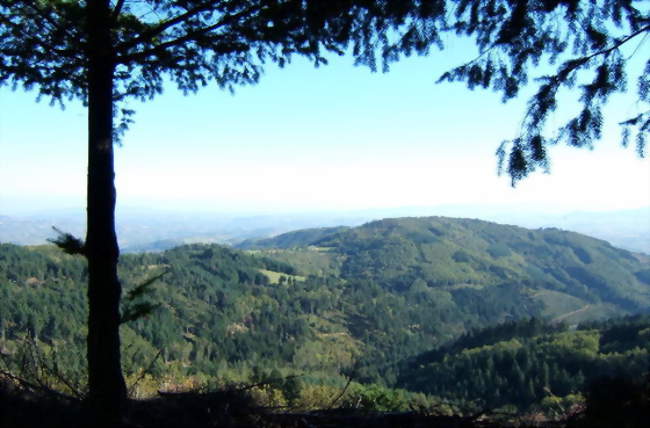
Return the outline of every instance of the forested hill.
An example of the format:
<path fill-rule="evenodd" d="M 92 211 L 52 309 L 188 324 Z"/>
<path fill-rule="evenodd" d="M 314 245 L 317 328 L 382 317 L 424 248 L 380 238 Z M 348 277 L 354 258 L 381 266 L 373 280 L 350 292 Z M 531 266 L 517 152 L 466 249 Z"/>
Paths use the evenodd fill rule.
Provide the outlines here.
<path fill-rule="evenodd" d="M 602 405 L 614 407 L 616 402 L 630 400 L 624 395 L 632 393 L 630 380 L 641 380 L 650 367 L 650 315 L 639 315 L 603 322 L 586 323 L 571 331 L 564 324 L 549 324 L 537 319 L 506 323 L 465 334 L 455 342 L 410 359 L 402 364 L 398 385 L 413 391 L 425 392 L 450 399 L 476 403 L 479 408 L 496 408 L 509 404 L 524 409 L 534 403 L 548 411 L 560 412 L 581 399 L 580 394 L 585 388 L 600 378 L 618 379 L 605 393 L 608 400 Z M 620 391 L 623 395 L 618 397 L 611 387 L 627 384 L 628 391 Z M 624 426 L 619 420 L 614 425 L 606 424 L 601 426 Z"/>
<path fill-rule="evenodd" d="M 475 296 L 478 300 L 470 298 L 471 304 L 481 305 L 479 296 L 526 295 L 542 305 L 544 315 L 575 322 L 585 319 L 611 316 L 622 310 L 634 312 L 650 306 L 650 257 L 615 248 L 606 242 L 576 233 L 552 229 L 532 230 L 477 220 L 430 217 L 389 219 L 369 223 L 359 227 L 329 233 L 318 239 L 303 241 L 300 248 L 267 251 L 269 256 L 292 263 L 300 270 L 312 273 L 333 273 L 345 279 L 365 279 L 397 292 L 414 294 L 437 303 L 456 300 L 459 295 Z M 283 234 L 275 238 L 280 249 L 287 240 Z M 265 246 L 273 244 L 267 239 Z M 475 306 L 476 311 L 484 310 Z"/>
<path fill-rule="evenodd" d="M 233 379 L 254 379 L 263 370 L 279 369 L 285 373 L 308 373 L 311 378 L 342 380 L 342 374 L 353 374 L 355 380 L 394 385 L 398 377 L 397 363 L 452 340 L 468 330 L 509 320 L 541 317 L 570 324 L 650 309 L 650 266 L 646 257 L 617 249 L 603 241 L 557 230 L 529 230 L 479 221 L 442 218 L 407 218 L 374 222 L 356 228 L 293 234 L 302 247 L 241 251 L 214 245 L 188 245 L 157 253 L 127 254 L 121 257 L 120 273 L 125 290 L 125 315 L 146 301 L 158 306 L 151 314 L 122 325 L 126 375 L 134 377 L 161 351 L 155 370 L 157 374 L 217 376 Z M 0 352 L 12 354 L 25 334 L 70 356 L 64 367 L 81 369 L 86 318 L 85 265 L 81 257 L 68 256 L 52 246 L 28 247 L 0 244 Z M 145 294 L 132 293 L 138 285 L 158 276 Z"/>
<path fill-rule="evenodd" d="M 261 249 L 276 248 L 287 249 L 307 246 L 326 237 L 349 229 L 349 227 L 343 226 L 338 227 L 310 228 L 284 233 L 271 238 L 257 239 L 248 239 L 236 245 L 236 248 L 247 250 L 254 249 Z"/>

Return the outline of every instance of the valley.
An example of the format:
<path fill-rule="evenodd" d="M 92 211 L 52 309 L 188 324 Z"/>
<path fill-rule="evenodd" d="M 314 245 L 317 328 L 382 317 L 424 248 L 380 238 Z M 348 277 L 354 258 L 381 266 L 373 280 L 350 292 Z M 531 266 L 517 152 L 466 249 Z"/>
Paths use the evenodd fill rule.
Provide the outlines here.
<path fill-rule="evenodd" d="M 271 389 L 257 392 L 261 400 L 304 408 L 328 406 L 326 397 L 336 396 L 349 381 L 354 384 L 341 403 L 364 402 L 366 395 L 377 394 L 389 401 L 367 400 L 366 405 L 377 410 L 400 410 L 418 401 L 423 406 L 445 405 L 451 411 L 468 411 L 486 407 L 553 408 L 552 397 L 577 403 L 589 380 L 603 374 L 639 375 L 648 368 L 650 345 L 647 333 L 649 318 L 623 318 L 618 329 L 631 328 L 628 343 L 612 344 L 609 320 L 650 311 L 650 256 L 613 247 L 605 241 L 552 228 L 534 230 L 477 220 L 439 217 L 385 219 L 353 227 L 307 229 L 258 240 L 243 241 L 236 249 L 213 244 L 190 244 L 155 253 L 126 254 L 121 257 L 120 273 L 125 291 L 122 332 L 124 370 L 134 396 L 146 397 L 158 391 L 268 381 Z M 13 370 L 32 344 L 83 390 L 86 307 L 84 259 L 66 255 L 53 246 L 23 246 L 0 244 L 0 342 L 5 368 Z M 52 386 L 69 392 L 71 386 L 50 378 Z M 477 384 L 458 382 L 474 371 Z"/>

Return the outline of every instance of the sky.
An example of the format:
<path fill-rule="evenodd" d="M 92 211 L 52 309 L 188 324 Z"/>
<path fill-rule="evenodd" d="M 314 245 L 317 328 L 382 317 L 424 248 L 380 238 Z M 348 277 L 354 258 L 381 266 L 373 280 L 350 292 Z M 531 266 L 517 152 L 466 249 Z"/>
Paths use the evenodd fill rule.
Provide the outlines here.
<path fill-rule="evenodd" d="M 650 205 L 650 160 L 640 160 L 633 148 L 621 149 L 617 122 L 635 113 L 634 95 L 622 94 L 609 105 L 604 138 L 593 151 L 556 146 L 551 149 L 551 174 L 535 173 L 513 189 L 507 176 L 498 177 L 495 152 L 501 140 L 516 137 L 530 89 L 505 105 L 498 94 L 482 90 L 469 91 L 462 84 L 434 83 L 443 71 L 470 58 L 465 45 L 451 43 L 447 50 L 426 57 L 406 58 L 385 75 L 354 66 L 350 57 L 334 57 L 328 66 L 317 68 L 299 58 L 283 69 L 270 66 L 258 85 L 238 88 L 234 95 L 212 86 L 185 97 L 172 86 L 151 102 L 128 104 L 136 110 L 135 121 L 116 150 L 116 179 L 118 206 L 187 211 L 265 213 L 334 211 L 456 204 L 480 204 L 555 211 L 631 209 Z M 9 215 L 64 209 L 83 209 L 85 197 L 86 139 L 85 109 L 75 102 L 62 109 L 50 106 L 46 100 L 36 103 L 34 92 L 13 91 L 5 87 L 0 89 L 0 214 Z M 574 105 L 576 94 L 567 94 L 561 99 L 562 107 L 550 123 L 559 125 Z"/>

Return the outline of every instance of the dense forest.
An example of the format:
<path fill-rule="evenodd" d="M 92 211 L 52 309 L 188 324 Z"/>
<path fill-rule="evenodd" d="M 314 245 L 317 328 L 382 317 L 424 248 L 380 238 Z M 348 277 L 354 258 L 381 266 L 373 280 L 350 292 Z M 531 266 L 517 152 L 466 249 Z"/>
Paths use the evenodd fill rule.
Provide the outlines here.
<path fill-rule="evenodd" d="M 465 334 L 453 343 L 415 357 L 404 363 L 398 385 L 409 390 L 419 391 L 463 402 L 470 402 L 482 408 L 495 408 L 510 405 L 519 410 L 535 405 L 547 411 L 556 411 L 581 401 L 584 389 L 598 378 L 640 379 L 650 369 L 650 315 L 639 315 L 620 319 L 582 324 L 576 329 L 568 329 L 566 325 L 546 323 L 534 318 L 526 321 L 510 322 Z"/>
<path fill-rule="evenodd" d="M 442 406 L 449 411 L 469 412 L 489 408 L 537 409 L 552 413 L 581 401 L 583 388 L 601 376 L 639 377 L 650 368 L 650 318 L 640 316 L 611 321 L 597 321 L 647 311 L 650 307 L 650 262 L 647 256 L 616 249 L 605 242 L 557 229 L 531 230 L 473 220 L 424 218 L 382 220 L 359 227 L 300 231 L 261 242 L 246 242 L 247 251 L 197 243 L 157 253 L 128 254 L 121 258 L 120 273 L 127 293 L 124 299 L 122 333 L 125 374 L 133 396 L 146 396 L 161 391 L 244 383 L 268 385 L 255 391 L 265 403 L 306 408 L 325 407 L 348 385 L 337 404 L 384 410 L 403 410 L 415 406 Z M 6 370 L 37 378 L 67 392 L 83 393 L 86 308 L 84 259 L 64 254 L 52 246 L 26 247 L 0 244 L 0 362 Z"/>
<path fill-rule="evenodd" d="M 650 257 L 615 248 L 606 242 L 575 233 L 552 229 L 532 230 L 477 220 L 431 217 L 391 219 L 372 222 L 352 229 L 329 228 L 294 232 L 258 242 L 261 253 L 292 264 L 300 270 L 318 275 L 332 275 L 348 280 L 369 280 L 385 289 L 401 293 L 417 293 L 438 303 L 463 299 L 463 309 L 476 302 L 505 289 L 503 294 L 525 296 L 540 304 L 545 317 L 562 317 L 566 322 L 574 323 L 588 319 L 607 317 L 626 311 L 634 312 L 650 306 Z M 255 249 L 255 243 L 248 241 L 243 248 Z M 474 307 L 470 312 L 476 313 L 486 309 Z M 517 316 L 503 312 L 502 316 Z"/>

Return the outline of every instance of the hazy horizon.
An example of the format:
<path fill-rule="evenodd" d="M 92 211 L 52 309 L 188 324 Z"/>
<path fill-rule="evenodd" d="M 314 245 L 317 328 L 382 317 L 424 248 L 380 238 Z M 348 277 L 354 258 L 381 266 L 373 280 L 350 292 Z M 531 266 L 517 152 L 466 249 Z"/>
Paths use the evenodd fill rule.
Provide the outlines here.
<path fill-rule="evenodd" d="M 551 227 L 573 231 L 609 241 L 612 245 L 629 250 L 650 254 L 650 206 L 635 209 L 612 211 L 544 211 L 537 207 L 456 204 L 425 207 L 401 207 L 343 211 L 323 211 L 272 213 L 268 212 L 196 212 L 184 210 L 163 210 L 141 207 L 120 207 L 116 213 L 116 224 L 120 245 L 125 252 L 144 251 L 165 248 L 192 242 L 235 244 L 246 239 L 261 239 L 296 230 L 322 227 L 345 226 L 354 227 L 374 220 L 399 217 L 425 217 L 436 216 L 478 219 L 503 224 L 509 224 L 533 229 Z M 11 216 L 0 211 L 0 241 L 24 245 L 43 244 L 57 235 L 52 226 L 80 237 L 85 233 L 85 210 L 79 209 L 44 211 Z"/>

